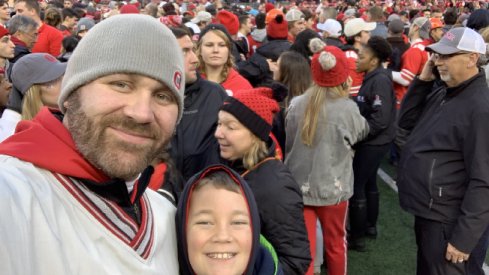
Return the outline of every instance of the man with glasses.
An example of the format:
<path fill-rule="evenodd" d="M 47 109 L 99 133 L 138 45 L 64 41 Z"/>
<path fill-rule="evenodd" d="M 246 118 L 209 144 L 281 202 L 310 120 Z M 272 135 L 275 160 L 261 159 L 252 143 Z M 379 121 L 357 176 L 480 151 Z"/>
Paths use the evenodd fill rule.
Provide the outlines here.
<path fill-rule="evenodd" d="M 15 15 L 9 22 L 9 31 L 11 35 L 11 39 L 15 46 L 15 52 L 14 57 L 9 60 L 11 63 L 15 63 L 18 59 L 27 54 L 31 53 L 31 49 L 32 49 L 37 40 L 38 34 L 38 24 L 31 18 L 26 16 L 20 15 Z"/>
<path fill-rule="evenodd" d="M 31 18 L 39 25 L 38 29 L 39 37 L 36 42 L 33 48 L 32 47 L 32 52 L 41 52 L 48 53 L 54 56 L 60 55 L 61 51 L 63 35 L 60 31 L 53 27 L 46 24 L 41 20 L 40 16 L 41 10 L 40 3 L 36 0 L 16 0 L 14 8 L 17 15 L 22 15 L 27 16 Z"/>
<path fill-rule="evenodd" d="M 414 79 L 402 104 L 398 125 L 398 144 L 402 146 L 401 158 L 399 164 L 398 186 L 401 207 L 415 216 L 414 226 L 418 248 L 417 261 L 417 274 L 484 274 L 482 266 L 485 253 L 487 236 L 484 232 L 489 224 L 489 141 L 489 128 L 486 123 L 489 119 L 489 89 L 485 80 L 485 72 L 479 68 L 479 60 L 486 52 L 486 46 L 482 37 L 472 29 L 460 27 L 451 30 L 444 35 L 440 41 L 427 47 L 431 55 L 419 76 Z"/>

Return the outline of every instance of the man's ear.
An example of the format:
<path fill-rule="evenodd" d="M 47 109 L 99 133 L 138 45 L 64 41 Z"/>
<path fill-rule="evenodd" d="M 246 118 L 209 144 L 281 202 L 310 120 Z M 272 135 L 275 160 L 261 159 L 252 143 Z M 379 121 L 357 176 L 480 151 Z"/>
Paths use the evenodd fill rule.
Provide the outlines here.
<path fill-rule="evenodd" d="M 477 66 L 477 63 L 480 57 L 480 54 L 476 53 L 471 53 L 469 56 L 469 61 L 467 65 L 467 68 L 472 68 Z"/>

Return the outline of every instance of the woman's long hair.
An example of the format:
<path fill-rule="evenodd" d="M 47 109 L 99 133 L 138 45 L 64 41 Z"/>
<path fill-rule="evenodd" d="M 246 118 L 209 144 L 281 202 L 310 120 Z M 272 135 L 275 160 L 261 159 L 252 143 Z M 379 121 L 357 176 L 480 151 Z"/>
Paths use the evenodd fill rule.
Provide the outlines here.
<path fill-rule="evenodd" d="M 303 94 L 311 85 L 312 81 L 311 70 L 309 64 L 305 58 L 300 54 L 296 52 L 292 51 L 286 51 L 280 55 L 279 74 L 278 81 L 288 87 L 289 91 L 287 97 L 285 101 L 285 107 L 287 107 L 290 101 L 295 97 Z"/>
<path fill-rule="evenodd" d="M 318 121 L 319 115 L 323 115 L 323 119 L 325 119 L 325 114 L 321 114 L 322 105 L 325 103 L 328 98 L 334 100 L 340 98 L 347 98 L 349 95 L 349 85 L 351 84 L 351 80 L 349 77 L 346 82 L 334 87 L 321 87 L 314 83 L 306 92 L 309 98 L 309 101 L 306 108 L 304 116 L 302 129 L 301 134 L 301 138 L 303 143 L 307 146 L 311 147 L 313 144 L 317 128 Z"/>
<path fill-rule="evenodd" d="M 41 98 L 41 88 L 39 84 L 35 84 L 28 89 L 23 99 L 22 108 L 22 113 L 21 115 L 23 120 L 32 120 L 44 105 Z"/>
<path fill-rule="evenodd" d="M 211 29 L 204 34 L 204 36 L 209 33 L 213 33 L 215 34 L 225 41 L 225 43 L 228 49 L 228 58 L 226 63 L 225 63 L 220 75 L 221 77 L 221 81 L 219 82 L 223 82 L 227 79 L 230 69 L 234 67 L 234 62 L 232 54 L 233 45 L 229 38 L 225 33 L 218 29 Z M 206 65 L 203 60 L 201 53 L 202 44 L 203 40 L 202 36 L 197 43 L 197 48 L 196 53 L 198 57 L 199 63 L 199 68 L 200 72 L 206 75 L 207 75 L 206 70 Z"/>

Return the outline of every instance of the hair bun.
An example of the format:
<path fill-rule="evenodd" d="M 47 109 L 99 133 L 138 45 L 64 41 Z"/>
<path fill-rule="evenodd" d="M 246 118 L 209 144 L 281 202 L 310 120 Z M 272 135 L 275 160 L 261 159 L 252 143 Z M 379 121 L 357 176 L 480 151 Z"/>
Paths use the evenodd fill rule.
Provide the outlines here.
<path fill-rule="evenodd" d="M 332 54 L 326 51 L 322 51 L 318 59 L 319 62 L 323 70 L 328 71 L 336 66 L 336 57 Z"/>
<path fill-rule="evenodd" d="M 312 53 L 317 53 L 323 50 L 326 45 L 325 41 L 324 43 L 320 38 L 314 38 L 310 40 L 309 45 L 309 49 L 310 49 Z"/>

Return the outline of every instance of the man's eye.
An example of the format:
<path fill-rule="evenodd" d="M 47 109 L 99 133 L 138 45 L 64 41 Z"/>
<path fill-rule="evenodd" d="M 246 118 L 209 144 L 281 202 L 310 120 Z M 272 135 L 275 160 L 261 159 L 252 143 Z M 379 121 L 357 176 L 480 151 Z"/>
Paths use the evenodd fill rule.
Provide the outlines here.
<path fill-rule="evenodd" d="M 169 103 L 174 103 L 175 101 L 174 97 L 168 92 L 160 92 L 155 95 L 155 96 L 159 102 L 168 104 Z"/>

